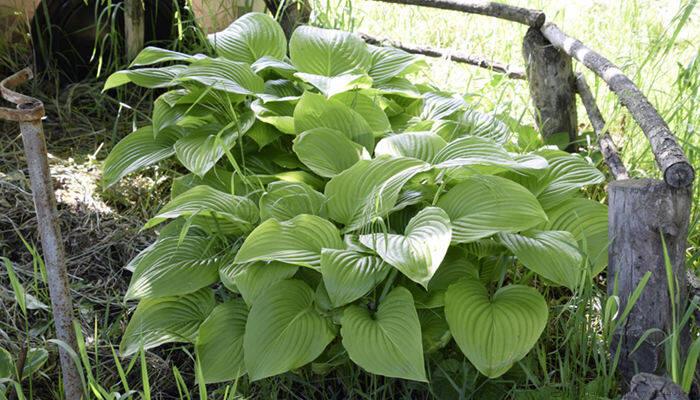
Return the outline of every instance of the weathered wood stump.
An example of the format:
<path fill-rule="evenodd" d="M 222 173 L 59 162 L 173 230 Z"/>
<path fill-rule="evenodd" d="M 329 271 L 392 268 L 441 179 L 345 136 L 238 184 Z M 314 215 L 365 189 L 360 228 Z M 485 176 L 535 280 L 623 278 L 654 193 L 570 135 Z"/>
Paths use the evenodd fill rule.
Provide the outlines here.
<path fill-rule="evenodd" d="M 615 334 L 611 351 L 620 351 L 620 371 L 624 380 L 628 383 L 637 372 L 661 373 L 664 354 L 663 345 L 659 346 L 665 335 L 660 332 L 651 333 L 635 351 L 632 351 L 648 329 L 659 329 L 669 333 L 672 324 L 671 301 L 667 279 L 661 235 L 663 236 L 672 266 L 673 277 L 677 283 L 675 290 L 679 292 L 680 304 L 685 305 L 687 295 L 685 253 L 692 195 L 691 188 L 673 188 L 662 181 L 647 179 L 636 179 L 611 182 L 608 187 L 609 203 L 609 236 L 611 240 L 609 248 L 608 295 L 620 295 L 620 310 L 625 308 L 629 296 L 635 289 L 644 275 L 650 271 L 651 276 L 643 292 L 633 308 L 625 324 Z M 683 313 L 684 307 L 676 304 L 677 313 Z"/>
<path fill-rule="evenodd" d="M 543 35 L 538 28 L 529 28 L 524 39 L 522 49 L 530 93 L 535 110 L 535 121 L 545 141 L 547 141 L 557 134 L 567 134 L 568 143 L 573 143 L 577 137 L 576 90 L 576 79 L 573 72 L 571 57 L 555 48 Z M 570 151 L 576 146 L 569 146 Z"/>
<path fill-rule="evenodd" d="M 623 396 L 622 400 L 688 400 L 688 396 L 684 393 L 680 387 L 668 378 L 647 373 L 641 373 L 633 376 L 630 386 L 630 391 Z"/>

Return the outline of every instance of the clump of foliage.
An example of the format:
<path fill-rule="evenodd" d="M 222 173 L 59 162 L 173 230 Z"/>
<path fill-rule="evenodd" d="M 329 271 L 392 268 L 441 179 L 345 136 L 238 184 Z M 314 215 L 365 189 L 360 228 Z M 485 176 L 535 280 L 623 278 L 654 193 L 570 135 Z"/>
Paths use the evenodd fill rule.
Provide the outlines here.
<path fill-rule="evenodd" d="M 500 377 L 533 348 L 548 322 L 548 305 L 540 291 L 544 286 L 560 286 L 577 292 L 607 265 L 607 207 L 584 197 L 581 187 L 602 182 L 605 177 L 581 156 L 546 147 L 525 154 L 520 139 L 503 121 L 472 108 L 463 97 L 406 79 L 426 66 L 423 60 L 393 48 L 369 46 L 351 33 L 301 26 L 287 42 L 280 26 L 269 16 L 251 12 L 209 39 L 217 56 L 193 55 L 147 47 L 133 63 L 140 67 L 166 62 L 170 65 L 118 71 L 107 80 L 106 90 L 126 83 L 167 90 L 156 99 L 151 124 L 126 136 L 105 160 L 104 181 L 108 186 L 131 172 L 174 156 L 181 166 L 172 183 L 172 198 L 145 226 L 161 226 L 159 238 L 128 264 L 133 276 L 125 299 L 140 300 L 125 332 L 120 351 L 125 356 L 169 342 L 193 342 L 204 382 L 228 381 L 246 375 L 254 381 L 293 370 L 315 361 L 327 369 L 351 361 L 370 373 L 427 382 L 424 354 L 442 351 L 453 339 L 471 364 L 486 377 Z"/>

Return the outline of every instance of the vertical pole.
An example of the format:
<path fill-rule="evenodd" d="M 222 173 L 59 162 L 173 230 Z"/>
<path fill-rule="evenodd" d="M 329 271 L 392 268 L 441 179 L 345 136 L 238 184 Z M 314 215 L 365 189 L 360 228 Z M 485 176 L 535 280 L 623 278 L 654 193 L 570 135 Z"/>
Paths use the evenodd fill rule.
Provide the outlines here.
<path fill-rule="evenodd" d="M 568 150 L 575 150 L 576 146 L 571 144 L 577 140 L 577 119 L 575 94 L 576 82 L 573 71 L 571 57 L 555 48 L 543 35 L 538 28 L 529 28 L 525 36 L 522 47 L 530 93 L 535 110 L 536 123 L 546 143 L 559 144 L 566 141 Z"/>
<path fill-rule="evenodd" d="M 646 273 L 650 272 L 651 276 L 644 290 L 632 309 L 627 320 L 614 335 L 611 351 L 615 354 L 619 344 L 620 360 L 619 368 L 625 382 L 629 383 L 637 372 L 661 373 L 664 356 L 664 345 L 660 344 L 665 335 L 660 332 L 651 333 L 635 351 L 634 348 L 649 329 L 659 329 L 668 333 L 673 326 L 672 305 L 666 273 L 661 235 L 663 236 L 671 263 L 675 289 L 679 296 L 679 303 L 675 304 L 677 319 L 685 310 L 687 292 L 685 262 L 685 252 L 692 197 L 692 188 L 673 188 L 662 181 L 647 179 L 613 181 L 608 187 L 609 201 L 609 236 L 611 240 L 609 248 L 608 293 L 618 295 L 620 299 L 620 310 L 624 309 L 630 296 Z M 681 348 L 688 338 L 680 338 Z M 619 290 L 614 293 L 615 281 Z"/>
<path fill-rule="evenodd" d="M 24 69 L 0 82 L 0 93 L 5 100 L 18 104 L 16 110 L 0 108 L 0 118 L 19 122 L 29 174 L 44 262 L 46 269 L 50 296 L 57 338 L 74 351 L 78 350 L 75 330 L 73 326 L 73 308 L 69 288 L 64 250 L 54 192 L 48 162 L 46 144 L 41 120 L 44 115 L 44 107 L 40 101 L 13 91 L 14 87 L 33 77 L 30 69 Z M 81 376 L 67 349 L 59 346 L 59 352 L 65 398 L 69 400 L 78 400 L 82 398 Z"/>
<path fill-rule="evenodd" d="M 264 0 L 267 7 L 273 15 L 279 22 L 283 29 L 287 38 L 291 38 L 291 35 L 296 27 L 308 22 L 311 14 L 310 0 Z"/>
<path fill-rule="evenodd" d="M 125 0 L 124 5 L 124 14 L 125 38 L 128 61 L 133 60 L 144 47 L 144 37 L 145 27 L 144 6 L 142 0 Z"/>

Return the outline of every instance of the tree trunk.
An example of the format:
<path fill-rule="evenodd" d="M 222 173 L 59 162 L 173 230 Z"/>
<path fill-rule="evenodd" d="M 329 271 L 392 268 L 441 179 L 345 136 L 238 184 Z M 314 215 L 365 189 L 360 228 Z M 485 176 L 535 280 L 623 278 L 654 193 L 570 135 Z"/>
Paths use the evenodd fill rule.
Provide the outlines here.
<path fill-rule="evenodd" d="M 279 22 L 283 29 L 287 38 L 290 38 L 295 28 L 308 22 L 311 14 L 311 7 L 309 3 L 310 0 L 264 0 L 267 7 Z"/>

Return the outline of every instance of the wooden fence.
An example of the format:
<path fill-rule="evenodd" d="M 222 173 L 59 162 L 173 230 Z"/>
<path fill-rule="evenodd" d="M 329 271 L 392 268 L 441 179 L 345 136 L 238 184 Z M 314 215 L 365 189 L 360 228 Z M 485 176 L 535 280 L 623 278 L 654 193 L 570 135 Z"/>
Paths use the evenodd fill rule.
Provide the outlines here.
<path fill-rule="evenodd" d="M 536 117 L 536 123 L 544 138 L 565 131 L 574 142 L 577 128 L 576 93 L 581 100 L 596 133 L 602 154 L 614 180 L 608 184 L 609 222 L 609 239 L 608 294 L 620 296 L 619 311 L 623 310 L 630 296 L 648 271 L 651 275 L 644 291 L 632 309 L 627 321 L 615 335 L 611 351 L 619 350 L 621 374 L 627 383 L 637 371 L 663 374 L 663 332 L 669 332 L 672 326 L 671 304 L 664 260 L 664 246 L 667 250 L 673 269 L 673 276 L 680 292 L 678 307 L 687 304 L 688 289 L 685 262 L 686 243 L 692 200 L 692 186 L 695 176 L 694 170 L 667 124 L 635 84 L 613 63 L 575 38 L 569 36 L 553 23 L 547 22 L 544 12 L 492 2 L 474 2 L 451 0 L 374 0 L 389 3 L 429 7 L 483 15 L 507 20 L 529 26 L 522 45 L 525 68 L 514 67 L 478 56 L 414 45 L 403 44 L 393 40 L 361 35 L 368 43 L 391 45 L 412 53 L 445 58 L 489 69 L 515 79 L 527 79 Z M 582 74 L 573 74 L 573 60 L 578 61 L 604 81 L 629 111 L 649 141 L 663 180 L 643 179 L 630 179 L 609 134 L 605 130 L 605 121 Z M 645 337 L 650 328 L 659 330 Z M 633 351 L 640 340 L 642 344 Z"/>

